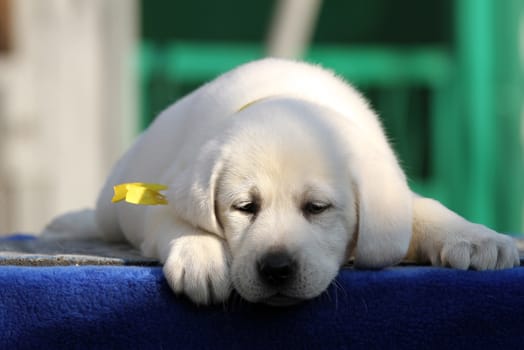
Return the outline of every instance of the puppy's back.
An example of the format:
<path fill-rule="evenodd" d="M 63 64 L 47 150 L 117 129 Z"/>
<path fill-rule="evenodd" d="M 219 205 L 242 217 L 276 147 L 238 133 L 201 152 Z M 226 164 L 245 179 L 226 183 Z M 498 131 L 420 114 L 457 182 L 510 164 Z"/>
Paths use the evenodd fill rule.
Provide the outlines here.
<path fill-rule="evenodd" d="M 205 142 L 217 136 L 238 110 L 249 104 L 268 97 L 277 96 L 288 96 L 305 100 L 328 107 L 374 133 L 382 133 L 380 124 L 363 97 L 354 89 L 331 72 L 320 67 L 305 63 L 273 58 L 268 58 L 245 64 L 227 73 L 204 85 L 172 105 L 162 112 L 117 163 L 113 168 L 101 192 L 97 202 L 97 221 L 100 229 L 106 235 L 114 235 L 123 232 L 128 239 L 141 229 L 145 208 L 132 208 L 125 204 L 114 205 L 111 201 L 113 186 L 119 183 L 134 182 L 165 183 L 167 173 L 179 173 L 194 162 Z"/>

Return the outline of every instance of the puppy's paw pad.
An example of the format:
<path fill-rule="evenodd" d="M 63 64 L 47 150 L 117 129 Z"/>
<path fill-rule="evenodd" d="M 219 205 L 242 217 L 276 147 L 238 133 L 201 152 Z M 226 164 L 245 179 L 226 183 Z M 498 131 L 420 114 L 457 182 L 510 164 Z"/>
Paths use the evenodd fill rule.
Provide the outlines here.
<path fill-rule="evenodd" d="M 208 304 L 225 301 L 228 297 L 231 291 L 231 283 L 229 270 L 230 260 L 229 253 L 221 240 L 212 236 L 184 236 L 176 239 L 172 242 L 169 254 L 164 266 L 163 271 L 168 283 L 175 293 L 187 295 L 191 300 L 197 304 Z"/>

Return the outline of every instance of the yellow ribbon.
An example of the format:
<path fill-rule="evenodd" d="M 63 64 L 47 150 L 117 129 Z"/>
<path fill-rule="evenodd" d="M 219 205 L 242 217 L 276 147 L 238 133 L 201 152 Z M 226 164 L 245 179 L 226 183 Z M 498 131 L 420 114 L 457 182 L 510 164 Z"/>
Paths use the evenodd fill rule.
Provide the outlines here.
<path fill-rule="evenodd" d="M 168 188 L 166 185 L 149 183 L 126 183 L 117 185 L 113 187 L 114 191 L 114 195 L 111 201 L 114 203 L 122 201 L 138 205 L 164 205 L 168 204 L 167 198 L 159 192 Z"/>

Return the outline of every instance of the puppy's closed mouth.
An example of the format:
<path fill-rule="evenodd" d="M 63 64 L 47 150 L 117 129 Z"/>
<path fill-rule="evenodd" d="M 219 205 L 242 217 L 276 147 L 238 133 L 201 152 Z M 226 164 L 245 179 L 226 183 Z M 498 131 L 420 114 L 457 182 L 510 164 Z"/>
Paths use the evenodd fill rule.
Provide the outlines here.
<path fill-rule="evenodd" d="M 289 296 L 279 293 L 277 293 L 261 301 L 264 303 L 271 306 L 284 307 L 294 305 L 304 301 L 304 299 Z"/>

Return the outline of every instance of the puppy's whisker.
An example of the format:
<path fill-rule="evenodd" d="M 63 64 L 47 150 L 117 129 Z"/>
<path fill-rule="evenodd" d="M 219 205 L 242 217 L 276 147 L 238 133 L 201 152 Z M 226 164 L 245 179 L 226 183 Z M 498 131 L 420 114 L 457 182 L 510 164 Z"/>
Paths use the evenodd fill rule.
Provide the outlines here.
<path fill-rule="evenodd" d="M 229 299 L 228 307 L 229 306 L 230 307 L 230 311 L 235 311 L 235 310 L 240 308 L 244 302 L 244 299 L 234 290 L 233 290 Z"/>
<path fill-rule="evenodd" d="M 321 300 L 325 297 L 328 301 L 329 306 L 330 305 L 334 305 L 334 311 L 337 312 L 338 310 L 338 297 L 337 293 L 336 288 L 332 288 L 330 287 L 323 291 L 319 297 L 320 301 Z M 333 290 L 334 295 L 332 297 L 331 293 Z"/>
<path fill-rule="evenodd" d="M 335 279 L 330 284 L 330 288 L 327 289 L 326 292 L 327 295 L 330 296 L 330 292 L 332 291 L 334 295 L 334 298 L 335 310 L 338 310 L 339 293 L 341 294 L 345 301 L 346 298 L 347 300 L 347 293 L 343 286 L 339 281 Z"/>
<path fill-rule="evenodd" d="M 321 298 L 325 297 L 327 298 L 329 302 L 331 302 L 331 298 L 329 288 L 327 289 L 323 292 L 321 294 Z"/>
<path fill-rule="evenodd" d="M 348 295 L 344 287 L 339 281 L 335 279 L 332 283 L 334 286 L 335 291 L 341 291 L 345 299 L 346 297 L 347 299 Z"/>

